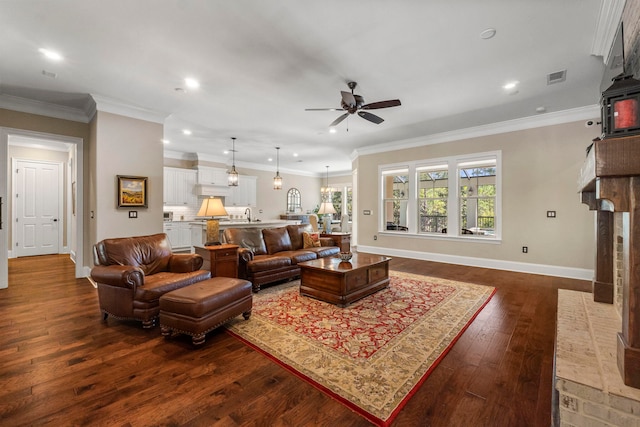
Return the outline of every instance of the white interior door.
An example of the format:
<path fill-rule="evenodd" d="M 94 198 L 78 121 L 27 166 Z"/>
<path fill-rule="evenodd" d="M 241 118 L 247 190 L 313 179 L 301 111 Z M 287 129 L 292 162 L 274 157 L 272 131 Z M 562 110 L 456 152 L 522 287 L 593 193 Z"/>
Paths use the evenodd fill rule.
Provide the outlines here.
<path fill-rule="evenodd" d="M 59 253 L 60 236 L 62 228 L 62 219 L 60 210 L 61 180 L 60 164 L 41 161 L 16 160 L 14 183 L 16 182 L 14 200 L 16 211 L 16 244 L 15 249 L 18 256 L 29 256 Z"/>

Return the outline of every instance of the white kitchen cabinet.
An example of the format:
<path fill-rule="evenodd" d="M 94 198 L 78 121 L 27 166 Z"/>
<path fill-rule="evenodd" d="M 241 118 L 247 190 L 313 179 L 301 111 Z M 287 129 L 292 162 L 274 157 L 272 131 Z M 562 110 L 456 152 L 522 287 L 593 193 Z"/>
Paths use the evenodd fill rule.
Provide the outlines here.
<path fill-rule="evenodd" d="M 201 224 L 191 224 L 191 246 L 203 246 L 205 242 L 206 236 L 206 222 Z"/>
<path fill-rule="evenodd" d="M 238 186 L 236 187 L 231 187 L 231 195 L 225 198 L 225 206 L 244 206 L 255 207 L 257 204 L 257 177 L 253 176 L 239 175 Z"/>
<path fill-rule="evenodd" d="M 164 180 L 163 199 L 164 205 L 171 206 L 187 205 L 192 206 L 197 206 L 198 202 L 195 192 L 195 188 L 197 176 L 197 171 L 188 169 L 164 167 Z"/>
<path fill-rule="evenodd" d="M 203 166 L 198 166 L 197 183 L 203 185 L 224 186 L 228 185 L 228 175 L 226 170 L 222 168 L 218 168 Z"/>
<path fill-rule="evenodd" d="M 167 235 L 171 244 L 172 250 L 183 250 L 187 249 L 191 250 L 191 225 L 187 222 L 174 222 L 165 222 L 163 225 L 163 230 Z"/>

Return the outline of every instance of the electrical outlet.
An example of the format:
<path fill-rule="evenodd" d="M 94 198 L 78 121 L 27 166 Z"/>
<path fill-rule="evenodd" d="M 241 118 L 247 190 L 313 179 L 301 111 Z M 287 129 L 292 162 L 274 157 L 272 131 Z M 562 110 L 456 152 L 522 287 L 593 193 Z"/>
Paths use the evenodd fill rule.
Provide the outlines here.
<path fill-rule="evenodd" d="M 527 246 L 523 246 L 522 248 L 522 252 L 524 253 L 528 253 L 528 248 Z"/>
<path fill-rule="evenodd" d="M 377 240 L 377 235 L 374 235 L 373 238 L 375 240 Z"/>
<path fill-rule="evenodd" d="M 547 211 L 546 213 L 547 218 L 556 218 L 556 211 Z"/>

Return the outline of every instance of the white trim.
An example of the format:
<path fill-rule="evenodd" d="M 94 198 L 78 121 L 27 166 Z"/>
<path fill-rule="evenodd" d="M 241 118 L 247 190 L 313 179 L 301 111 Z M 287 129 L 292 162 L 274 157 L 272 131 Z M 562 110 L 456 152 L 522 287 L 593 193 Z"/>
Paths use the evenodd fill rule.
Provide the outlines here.
<path fill-rule="evenodd" d="M 194 161 L 198 162 L 203 161 L 222 164 L 228 167 L 232 166 L 227 157 L 220 156 L 202 153 L 189 153 L 164 149 L 162 157 L 172 159 Z M 267 164 L 237 161 L 236 162 L 236 166 L 239 170 L 240 168 L 258 170 L 270 172 L 275 172 L 275 168 L 273 164 Z M 285 168 L 280 167 L 279 171 L 282 173 L 287 173 L 300 176 L 319 177 L 324 177 L 324 172 L 319 173 Z M 351 176 L 351 171 L 344 172 L 344 176 Z M 343 176 L 338 174 L 329 176 Z"/>
<path fill-rule="evenodd" d="M 119 115 L 127 117 L 160 124 L 164 124 L 165 119 L 168 117 L 169 113 L 151 110 L 144 108 L 130 105 L 105 97 L 101 95 L 91 94 L 96 104 L 96 110 Z"/>
<path fill-rule="evenodd" d="M 430 135 L 426 135 L 393 142 L 387 142 L 357 149 L 350 156 L 352 161 L 363 155 L 375 154 L 442 143 L 511 132 L 591 119 L 600 117 L 600 105 L 591 105 L 557 112 L 489 124 Z"/>
<path fill-rule="evenodd" d="M 405 258 L 477 267 L 525 273 L 569 278 L 581 280 L 593 280 L 594 274 L 594 270 L 559 266 L 525 263 L 501 260 L 490 259 L 424 252 L 359 245 L 357 249 L 361 252 L 390 256 L 391 257 L 395 256 Z"/>
<path fill-rule="evenodd" d="M 608 64 L 614 43 L 615 37 L 617 33 L 624 9 L 626 0 L 608 0 L 601 2 L 600 10 L 595 30 L 591 54 L 597 56 L 601 56 L 605 65 Z"/>
<path fill-rule="evenodd" d="M 72 121 L 85 123 L 89 123 L 92 116 L 90 111 L 86 110 L 69 107 L 63 105 L 55 104 L 4 94 L 0 94 L 0 108 L 3 108 L 15 111 L 39 115 Z"/>

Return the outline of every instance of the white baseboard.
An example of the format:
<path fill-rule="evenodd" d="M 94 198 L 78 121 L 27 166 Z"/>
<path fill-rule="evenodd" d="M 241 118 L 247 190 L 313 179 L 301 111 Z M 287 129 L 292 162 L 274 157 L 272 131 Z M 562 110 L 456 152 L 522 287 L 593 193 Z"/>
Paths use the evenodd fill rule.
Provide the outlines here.
<path fill-rule="evenodd" d="M 422 260 L 477 267 L 510 271 L 551 276 L 568 278 L 591 281 L 594 277 L 594 270 L 558 266 L 516 262 L 491 259 L 459 256 L 435 253 L 404 250 L 377 247 L 358 245 L 358 251 L 376 254 Z"/>

